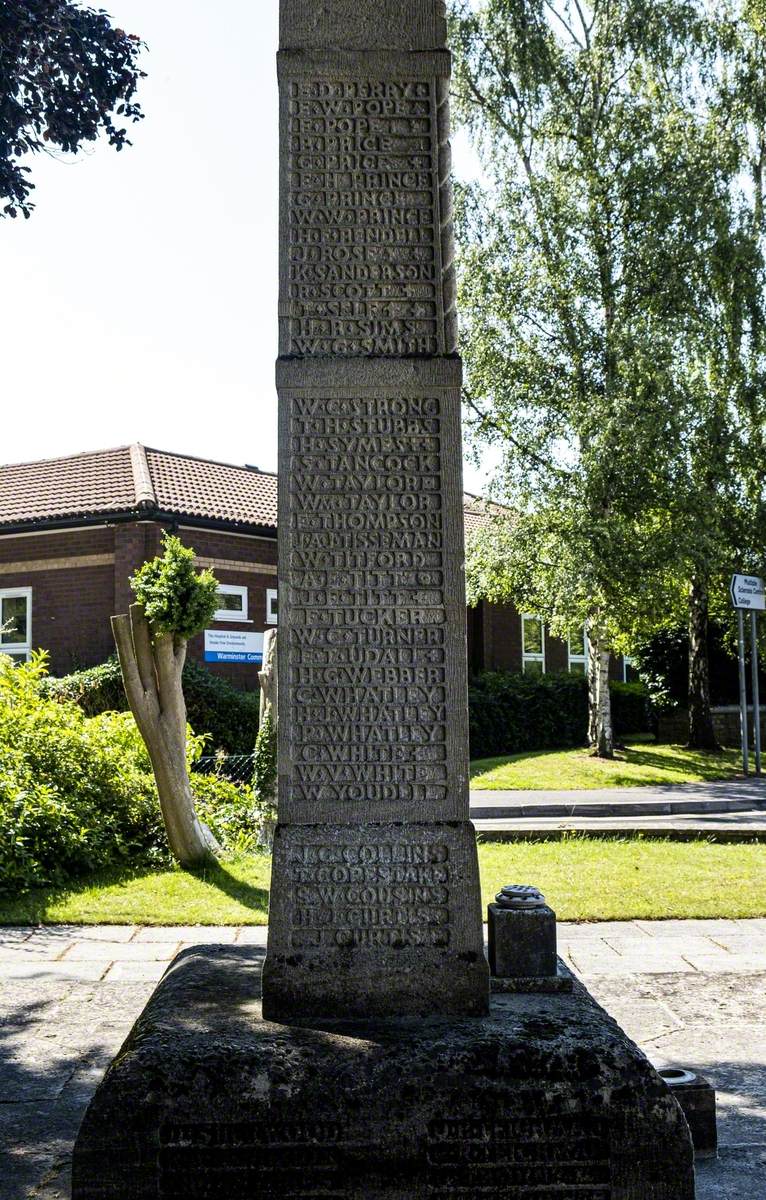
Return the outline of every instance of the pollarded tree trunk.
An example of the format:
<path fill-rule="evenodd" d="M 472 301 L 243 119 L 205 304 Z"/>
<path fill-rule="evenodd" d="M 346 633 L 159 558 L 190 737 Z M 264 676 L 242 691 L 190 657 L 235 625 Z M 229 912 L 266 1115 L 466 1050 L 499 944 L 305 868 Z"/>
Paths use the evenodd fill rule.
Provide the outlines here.
<path fill-rule="evenodd" d="M 599 633 L 589 628 L 588 649 L 589 742 L 595 755 L 606 758 L 613 758 L 614 749 L 609 682 L 610 651 Z"/>
<path fill-rule="evenodd" d="M 264 721 L 270 710 L 275 726 L 278 703 L 277 660 L 277 630 L 273 629 L 265 632 L 264 636 L 262 669 L 259 673 L 260 697 L 259 715 L 260 723 Z"/>
<path fill-rule="evenodd" d="M 277 820 L 278 792 L 277 747 L 278 712 L 278 634 L 275 628 L 264 634 L 263 666 L 259 676 L 260 690 L 260 721 L 256 747 L 254 771 L 254 784 L 261 811 L 258 826 L 258 844 L 272 850 Z"/>
<path fill-rule="evenodd" d="M 160 804 L 171 852 L 182 867 L 194 867 L 210 863 L 219 847 L 209 830 L 197 819 L 186 760 L 186 710 L 182 687 L 182 675 L 186 654 L 186 639 L 170 634 L 152 635 L 141 605 L 132 604 L 128 615 L 113 616 L 111 622 L 129 705 L 148 751 L 156 781 Z"/>
<path fill-rule="evenodd" d="M 711 710 L 708 647 L 708 594 L 706 585 L 698 575 L 691 580 L 689 594 L 689 748 L 716 752 L 720 748 L 715 735 Z"/>

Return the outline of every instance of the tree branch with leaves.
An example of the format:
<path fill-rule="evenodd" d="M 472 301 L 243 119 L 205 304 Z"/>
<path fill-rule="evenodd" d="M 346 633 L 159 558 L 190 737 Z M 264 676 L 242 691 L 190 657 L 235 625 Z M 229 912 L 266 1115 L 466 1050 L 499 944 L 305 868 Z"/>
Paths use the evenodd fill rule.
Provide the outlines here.
<path fill-rule="evenodd" d="M 103 133 L 117 151 L 130 144 L 125 124 L 138 122 L 143 115 L 135 95 L 144 72 L 137 66 L 143 43 L 139 37 L 114 27 L 105 11 L 84 7 L 72 0 L 4 0 L 0 7 L 0 201 L 5 201 L 0 215 L 30 217 L 33 207 L 30 168 L 19 161 L 29 154 L 55 149 L 73 154 Z"/>

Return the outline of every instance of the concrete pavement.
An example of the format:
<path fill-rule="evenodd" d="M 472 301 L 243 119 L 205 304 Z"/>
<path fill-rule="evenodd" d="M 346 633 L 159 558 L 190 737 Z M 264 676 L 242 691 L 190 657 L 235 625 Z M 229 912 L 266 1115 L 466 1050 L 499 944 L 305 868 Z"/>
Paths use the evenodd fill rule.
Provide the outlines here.
<path fill-rule="evenodd" d="M 265 946 L 266 927 L 53 927 L 34 929 L 0 928 L 0 1200 L 65 1200 L 69 1195 L 68 1175 L 72 1144 L 87 1101 L 171 958 L 181 947 L 207 941 Z M 709 1077 L 718 1088 L 720 1159 L 698 1165 L 698 1200 L 761 1200 L 766 1188 L 766 919 L 754 920 L 627 922 L 559 926 L 559 947 L 564 959 L 656 1064 L 689 1066 Z"/>

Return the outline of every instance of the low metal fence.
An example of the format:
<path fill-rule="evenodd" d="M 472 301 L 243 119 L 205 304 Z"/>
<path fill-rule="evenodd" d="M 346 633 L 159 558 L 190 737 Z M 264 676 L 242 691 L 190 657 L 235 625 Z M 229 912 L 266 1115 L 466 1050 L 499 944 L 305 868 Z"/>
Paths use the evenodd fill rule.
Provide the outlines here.
<path fill-rule="evenodd" d="M 222 755 L 204 756 L 195 763 L 193 768 L 195 772 L 205 775 L 213 775 L 233 782 L 251 785 L 253 776 L 255 758 L 255 754 L 243 755 Z"/>

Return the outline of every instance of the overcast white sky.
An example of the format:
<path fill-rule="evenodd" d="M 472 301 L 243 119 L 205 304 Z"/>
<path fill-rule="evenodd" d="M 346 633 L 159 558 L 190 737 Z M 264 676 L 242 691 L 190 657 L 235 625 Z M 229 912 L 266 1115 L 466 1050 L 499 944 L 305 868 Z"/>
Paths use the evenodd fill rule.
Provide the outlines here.
<path fill-rule="evenodd" d="M 276 397 L 273 380 L 277 341 L 277 97 L 275 65 L 279 0 L 103 0 L 117 24 L 148 42 L 140 99 L 147 118 L 132 129 L 133 146 L 118 154 L 103 143 L 70 162 L 41 155 L 31 158 L 37 208 L 30 220 L 0 220 L 0 338 L 3 349 L 0 403 L 0 462 L 26 461 L 139 441 L 159 448 L 276 469 Z M 467 467 L 466 486 L 479 491 L 483 478 Z M 458 143 L 456 161 L 467 170 L 471 159 Z"/>

